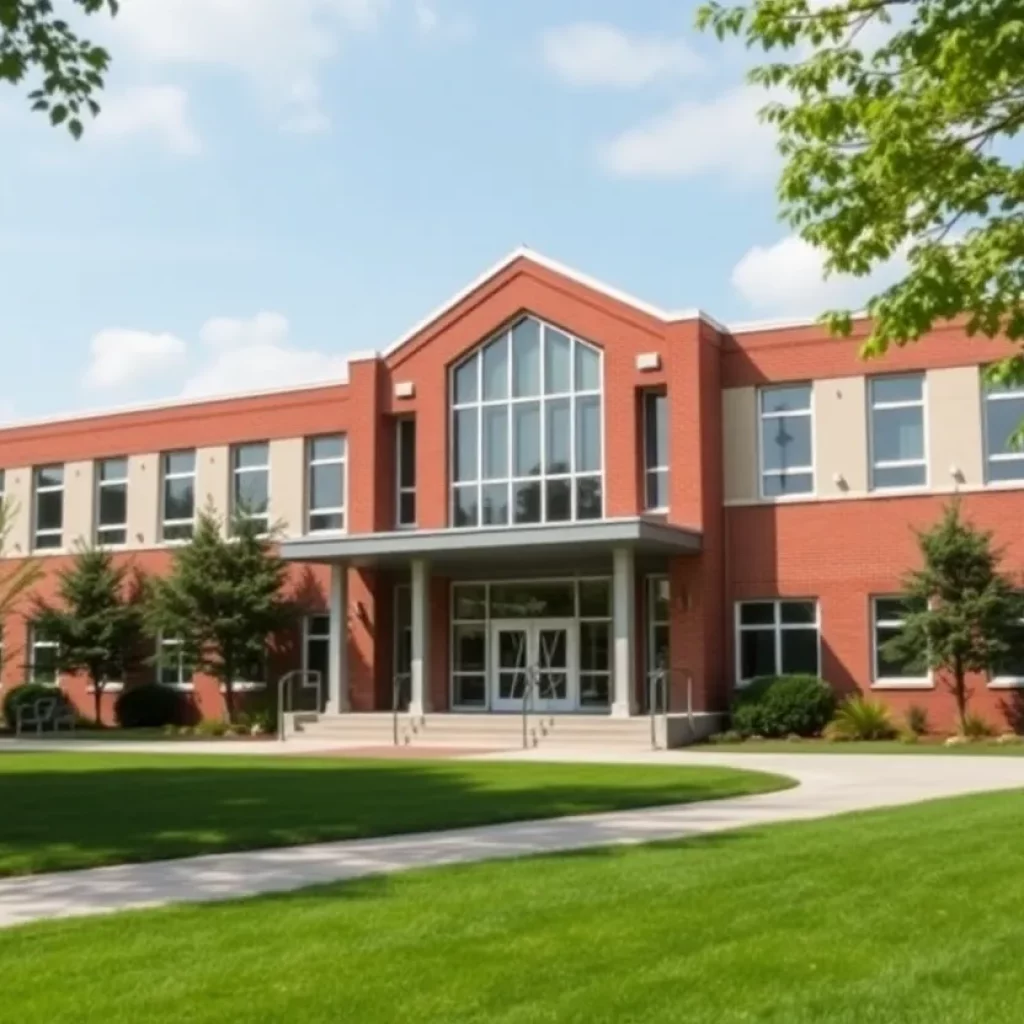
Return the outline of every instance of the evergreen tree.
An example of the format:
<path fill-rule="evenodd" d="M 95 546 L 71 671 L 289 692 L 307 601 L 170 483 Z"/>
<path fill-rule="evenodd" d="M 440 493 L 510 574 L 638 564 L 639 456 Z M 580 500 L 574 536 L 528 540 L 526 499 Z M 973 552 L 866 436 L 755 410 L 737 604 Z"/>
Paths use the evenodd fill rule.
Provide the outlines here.
<path fill-rule="evenodd" d="M 902 631 L 882 646 L 884 657 L 923 669 L 928 668 L 944 673 L 955 698 L 959 725 L 963 730 L 969 696 L 966 680 L 968 673 L 992 670 L 1009 652 L 1015 637 L 1019 635 L 1022 602 L 1010 579 L 999 572 L 1000 553 L 992 549 L 990 533 L 981 531 L 961 518 L 959 502 L 950 503 L 938 524 L 916 535 L 924 566 L 906 575 L 904 586 L 908 611 Z"/>
<path fill-rule="evenodd" d="M 220 520 L 209 509 L 201 513 L 191 542 L 176 551 L 169 576 L 152 580 L 149 614 L 149 629 L 181 640 L 183 653 L 197 670 L 213 676 L 222 684 L 229 722 L 235 718 L 235 683 L 263 672 L 269 636 L 287 625 L 291 617 L 290 605 L 282 596 L 288 565 L 273 551 L 272 536 L 265 533 L 261 522 L 239 514 L 232 523 L 231 538 L 225 538 Z"/>
<path fill-rule="evenodd" d="M 36 597 L 33 617 L 36 627 L 57 643 L 57 666 L 60 671 L 86 673 L 93 688 L 95 721 L 100 724 L 102 697 L 108 682 L 125 680 L 125 672 L 136 662 L 141 636 L 141 581 L 137 574 L 130 574 L 127 566 L 116 566 L 109 552 L 101 548 L 85 547 L 77 552 L 71 565 L 58 574 L 59 604 L 51 604 Z"/>

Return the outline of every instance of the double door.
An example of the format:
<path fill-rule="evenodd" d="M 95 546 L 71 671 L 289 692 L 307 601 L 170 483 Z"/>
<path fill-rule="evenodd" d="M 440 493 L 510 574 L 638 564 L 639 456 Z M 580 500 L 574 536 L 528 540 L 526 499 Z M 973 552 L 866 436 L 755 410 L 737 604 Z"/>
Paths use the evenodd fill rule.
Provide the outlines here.
<path fill-rule="evenodd" d="M 490 676 L 492 711 L 522 711 L 525 686 L 535 685 L 530 706 L 540 711 L 561 712 L 576 710 L 578 703 L 578 667 L 576 657 L 576 622 L 572 619 L 516 620 L 492 620 L 490 649 L 492 661 Z"/>

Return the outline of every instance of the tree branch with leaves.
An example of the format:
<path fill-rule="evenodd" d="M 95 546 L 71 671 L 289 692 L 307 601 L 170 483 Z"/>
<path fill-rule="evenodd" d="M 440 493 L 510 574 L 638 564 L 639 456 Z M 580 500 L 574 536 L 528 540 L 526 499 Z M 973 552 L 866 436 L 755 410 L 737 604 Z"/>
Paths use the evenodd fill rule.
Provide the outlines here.
<path fill-rule="evenodd" d="M 53 125 L 65 125 L 75 139 L 83 133 L 83 119 L 88 115 L 96 116 L 100 108 L 95 96 L 102 90 L 110 59 L 107 50 L 79 36 L 66 18 L 57 14 L 55 8 L 61 7 L 66 14 L 92 15 L 107 11 L 113 16 L 118 12 L 119 0 L 19 0 L 0 0 L 0 79 L 16 85 L 33 76 L 39 77 L 39 84 L 27 94 L 34 110 L 45 112 Z"/>
<path fill-rule="evenodd" d="M 1024 341 L 1024 165 L 1012 143 L 1024 127 L 1024 11 L 1019 0 L 762 0 L 731 7 L 714 0 L 700 8 L 697 24 L 723 37 L 738 37 L 767 58 L 750 72 L 750 79 L 770 91 L 761 116 L 775 127 L 784 164 L 778 188 L 782 217 L 807 241 L 824 252 L 826 272 L 864 276 L 894 259 L 906 259 L 907 270 L 902 278 L 869 299 L 870 332 L 863 354 L 880 357 L 891 347 L 917 342 L 939 322 L 962 318 L 968 335 Z M 1016 353 L 992 369 L 997 380 L 1024 382 L 1024 353 Z M 831 331 L 846 336 L 853 330 L 851 310 L 833 310 L 823 316 Z"/>

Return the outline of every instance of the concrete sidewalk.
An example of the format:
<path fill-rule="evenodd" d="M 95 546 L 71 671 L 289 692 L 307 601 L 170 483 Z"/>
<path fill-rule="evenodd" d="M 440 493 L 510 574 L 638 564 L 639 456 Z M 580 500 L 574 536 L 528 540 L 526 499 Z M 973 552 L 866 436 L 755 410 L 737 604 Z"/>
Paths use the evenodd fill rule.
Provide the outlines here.
<path fill-rule="evenodd" d="M 1003 789 L 1024 788 L 1024 759 L 989 757 L 757 754 L 719 754 L 711 753 L 627 753 L 601 759 L 627 763 L 719 765 L 775 772 L 797 778 L 800 787 L 781 792 L 703 803 L 364 840 L 228 854 L 8 879 L 0 883 L 0 928 L 38 920 L 96 914 L 180 902 L 224 900 L 424 867 L 688 837 L 755 825 L 817 818 L 844 812 L 909 803 L 926 799 Z M 597 760 L 591 752 L 548 750 L 542 754 L 517 752 L 492 755 L 492 759 Z"/>

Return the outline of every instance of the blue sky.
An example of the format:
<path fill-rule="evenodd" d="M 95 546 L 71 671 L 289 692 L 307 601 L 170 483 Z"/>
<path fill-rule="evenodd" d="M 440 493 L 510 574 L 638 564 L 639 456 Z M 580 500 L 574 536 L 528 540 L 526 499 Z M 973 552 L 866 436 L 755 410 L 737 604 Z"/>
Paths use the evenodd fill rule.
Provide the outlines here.
<path fill-rule="evenodd" d="M 773 140 L 753 114 L 764 98 L 743 84 L 747 55 L 692 30 L 694 7 L 681 0 L 517 0 L 125 0 L 114 23 L 90 19 L 89 28 L 114 54 L 102 114 L 79 144 L 47 126 L 9 86 L 0 95 L 0 296 L 2 300 L 0 418 L 11 420 L 159 398 L 296 382 L 337 374 L 347 352 L 383 347 L 514 247 L 523 244 L 666 308 L 698 306 L 725 320 L 816 314 L 827 304 L 861 301 L 866 285 L 820 281 L 820 261 L 775 218 Z"/>

